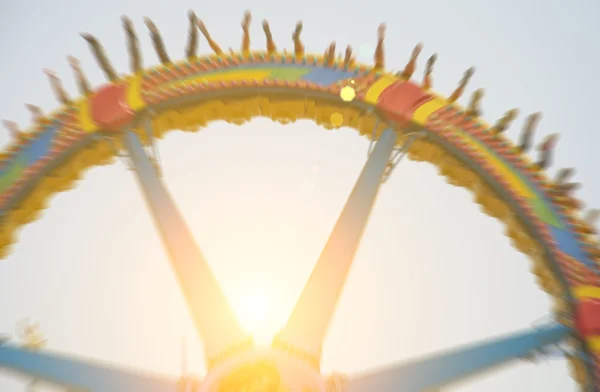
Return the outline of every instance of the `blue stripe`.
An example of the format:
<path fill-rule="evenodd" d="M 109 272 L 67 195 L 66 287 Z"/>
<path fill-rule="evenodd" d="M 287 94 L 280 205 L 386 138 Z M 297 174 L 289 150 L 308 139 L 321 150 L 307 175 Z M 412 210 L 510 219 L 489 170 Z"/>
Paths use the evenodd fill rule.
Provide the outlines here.
<path fill-rule="evenodd" d="M 39 160 L 48 155 L 52 142 L 60 126 L 56 123 L 42 131 L 37 136 L 32 142 L 12 158 L 9 164 L 6 165 L 0 172 L 0 179 L 4 174 L 4 173 L 11 170 L 17 162 L 24 162 L 26 166 L 30 166 L 34 164 Z"/>
<path fill-rule="evenodd" d="M 358 73 L 347 71 L 330 69 L 328 68 L 314 68 L 311 72 L 301 77 L 301 80 L 317 83 L 323 85 L 330 85 L 339 81 L 350 78 L 356 75 Z"/>
<path fill-rule="evenodd" d="M 595 272 L 597 272 L 597 268 L 594 262 L 589 259 L 582 249 L 580 242 L 571 231 L 566 230 L 553 227 L 550 226 L 550 230 L 553 237 L 556 241 L 560 251 L 579 261 Z"/>

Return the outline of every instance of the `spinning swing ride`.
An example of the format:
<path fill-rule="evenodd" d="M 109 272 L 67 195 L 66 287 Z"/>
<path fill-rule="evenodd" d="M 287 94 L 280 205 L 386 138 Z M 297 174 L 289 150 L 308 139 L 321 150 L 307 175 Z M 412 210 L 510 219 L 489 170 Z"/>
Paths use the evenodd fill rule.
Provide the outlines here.
<path fill-rule="evenodd" d="M 517 145 L 503 135 L 518 113 L 512 109 L 492 126 L 480 118 L 483 89 L 475 92 L 465 108 L 457 104 L 475 70 L 469 68 L 456 88 L 447 99 L 431 91 L 435 54 L 428 59 L 422 83 L 412 80 L 422 46 L 417 45 L 403 71 L 393 74 L 385 70 L 384 42 L 385 26 L 380 25 L 373 66 L 356 63 L 350 46 L 339 56 L 333 42 L 322 55 L 307 54 L 301 39 L 302 23 L 298 23 L 293 34 L 294 52 L 278 51 L 267 21 L 263 22 L 267 50 L 250 50 L 250 13 L 245 13 L 241 51 L 223 51 L 192 11 L 185 61 L 173 62 L 155 24 L 149 19 L 145 20 L 161 65 L 143 69 L 137 34 L 130 19 L 123 18 L 131 62 L 131 74 L 123 76 L 115 71 L 98 40 L 93 35 L 83 35 L 109 82 L 93 89 L 75 58 L 68 58 L 82 96 L 71 98 L 56 75 L 47 70 L 53 91 L 62 105 L 49 115 L 29 104 L 34 123 L 27 131 L 12 122 L 4 122 L 13 139 L 0 158 L 0 252 L 6 257 L 18 228 L 37 219 L 52 194 L 69 189 L 88 167 L 107 164 L 124 153 L 135 174 L 168 252 L 168 256 L 205 349 L 207 373 L 202 379 L 187 377 L 175 379 L 130 371 L 43 350 L 35 351 L 6 342 L 0 345 L 0 367 L 75 390 L 114 392 L 338 391 L 419 392 L 435 390 L 511 360 L 534 357 L 558 348 L 568 358 L 574 378 L 584 391 L 600 391 L 600 253 L 593 224 L 599 214 L 595 209 L 582 214 L 582 203 L 574 197 L 573 169 L 561 169 L 553 180 L 546 175 L 558 137 L 551 135 L 539 145 L 539 159 L 533 162 L 528 156 L 540 114 L 529 115 Z M 486 213 L 503 221 L 516 248 L 530 256 L 541 287 L 554 299 L 552 323 L 435 355 L 354 375 L 323 376 L 320 369 L 321 346 L 379 189 L 403 156 L 437 165 L 451 184 L 470 189 Z M 370 154 L 315 267 L 286 325 L 267 348 L 258 348 L 239 325 L 209 267 L 162 180 L 154 142 L 173 129 L 195 131 L 217 119 L 240 125 L 259 115 L 284 124 L 306 118 L 328 129 L 350 127 L 371 139 Z M 214 53 L 198 56 L 199 30 Z"/>

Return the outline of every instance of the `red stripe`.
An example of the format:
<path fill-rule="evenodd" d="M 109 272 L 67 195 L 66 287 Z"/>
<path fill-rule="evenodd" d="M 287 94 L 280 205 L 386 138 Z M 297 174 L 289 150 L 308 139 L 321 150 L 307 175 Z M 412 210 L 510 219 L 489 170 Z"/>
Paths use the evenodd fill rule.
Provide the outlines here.
<path fill-rule="evenodd" d="M 401 122 L 410 121 L 416 109 L 432 99 L 432 95 L 425 92 L 418 86 L 410 82 L 395 82 L 382 91 L 378 99 L 377 105 L 388 114 L 391 118 Z"/>

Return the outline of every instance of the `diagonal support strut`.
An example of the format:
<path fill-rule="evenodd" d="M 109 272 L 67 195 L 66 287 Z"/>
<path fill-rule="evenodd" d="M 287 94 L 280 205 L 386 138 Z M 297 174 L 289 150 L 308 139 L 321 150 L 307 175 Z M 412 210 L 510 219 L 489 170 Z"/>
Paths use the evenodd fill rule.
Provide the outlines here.
<path fill-rule="evenodd" d="M 147 156 L 138 136 L 132 132 L 125 132 L 125 144 L 134 167 L 136 175 L 168 253 L 172 265 L 189 308 L 198 333 L 204 344 L 205 352 L 209 365 L 225 353 L 252 346 L 252 340 L 241 328 L 219 285 L 208 264 L 196 243 L 180 212 L 161 179 L 151 158 Z"/>
<path fill-rule="evenodd" d="M 478 343 L 473 345 L 439 354 L 431 357 L 400 364 L 360 375 L 352 376 L 347 380 L 343 392 L 363 392 L 367 391 L 390 392 L 420 392 L 432 390 L 460 381 L 511 361 L 527 357 L 542 349 L 562 341 L 570 335 L 570 328 L 560 324 L 551 324 L 535 329 L 517 333 L 504 337 Z"/>
<path fill-rule="evenodd" d="M 109 366 L 90 362 L 55 354 L 34 352 L 11 345 L 0 345 L 0 368 L 5 368 L 14 372 L 34 377 L 39 380 L 77 390 L 95 392 L 177 392 L 179 380 L 175 379 L 164 378 L 123 369 L 113 366 Z"/>
<path fill-rule="evenodd" d="M 407 154 L 410 148 L 413 144 L 417 138 L 424 136 L 424 132 L 410 132 L 412 133 L 405 134 L 403 138 L 404 139 L 399 147 L 395 149 L 394 153 L 393 153 L 387 166 L 382 179 L 382 183 L 386 183 L 389 179 L 393 171 Z"/>
<path fill-rule="evenodd" d="M 397 140 L 397 133 L 391 129 L 385 129 L 372 151 L 355 185 L 315 267 L 286 325 L 273 342 L 276 347 L 293 347 L 302 351 L 310 357 L 312 361 L 317 367 L 320 361 L 321 348 L 327 329 L 336 307 L 374 203 L 390 158 Z"/>

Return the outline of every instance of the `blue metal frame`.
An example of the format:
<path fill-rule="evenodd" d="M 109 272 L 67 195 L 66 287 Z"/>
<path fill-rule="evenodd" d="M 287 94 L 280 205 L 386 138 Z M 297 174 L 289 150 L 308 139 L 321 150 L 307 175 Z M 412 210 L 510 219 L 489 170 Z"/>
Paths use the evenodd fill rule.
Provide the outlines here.
<path fill-rule="evenodd" d="M 344 207 L 301 295 L 285 327 L 276 339 L 306 351 L 314 357 L 320 357 L 322 344 L 339 299 L 374 204 L 384 176 L 390 164 L 390 160 L 397 140 L 397 133 L 392 129 L 386 129 L 381 135 L 372 151 Z"/>
<path fill-rule="evenodd" d="M 527 357 L 548 346 L 559 342 L 568 337 L 571 331 L 568 327 L 558 324 L 551 324 L 535 330 L 530 330 L 419 360 L 352 377 L 344 385 L 344 392 L 398 392 L 421 392 L 446 386 L 516 359 Z M 157 377 L 52 354 L 32 352 L 21 348 L 7 345 L 0 347 L 0 366 L 46 381 L 72 388 L 77 388 L 95 392 L 177 392 L 178 380 Z"/>
<path fill-rule="evenodd" d="M 33 352 L 17 347 L 9 345 L 0 346 L 0 368 L 6 368 L 38 379 L 69 388 L 79 389 L 92 392 L 177 392 L 178 380 L 143 374 L 80 360 L 54 354 Z"/>
<path fill-rule="evenodd" d="M 136 174 L 168 253 L 171 264 L 175 272 L 199 334 L 203 342 L 207 359 L 213 359 L 229 348 L 241 345 L 249 341 L 249 337 L 240 326 L 207 262 L 202 254 L 175 203 L 163 183 L 153 161 L 147 155 L 137 135 L 132 132 L 126 132 L 124 137 L 126 146 Z"/>
<path fill-rule="evenodd" d="M 351 377 L 343 390 L 349 392 L 367 392 L 371 391 L 384 392 L 419 392 L 442 387 L 477 374 L 513 360 L 526 357 L 545 347 L 559 342 L 568 337 L 571 331 L 569 327 L 559 324 L 551 324 L 534 330 L 530 330 L 494 340 L 484 342 L 427 358 L 393 366 L 386 369 L 376 370 L 368 374 Z"/>
<path fill-rule="evenodd" d="M 374 203 L 397 139 L 395 130 L 384 131 L 368 159 L 303 292 L 287 324 L 277 338 L 319 356 L 321 346 Z M 224 350 L 247 340 L 247 335 L 242 331 L 216 281 L 176 206 L 165 187 L 153 162 L 147 155 L 137 135 L 132 132 L 125 132 L 125 144 L 152 213 L 166 247 L 200 335 L 205 344 L 206 354 L 209 359 L 219 354 Z M 347 382 L 343 390 L 349 392 L 421 392 L 446 386 L 513 360 L 534 355 L 544 348 L 562 341 L 570 335 L 572 329 L 560 324 L 550 324 L 538 328 L 429 357 L 352 377 Z M 22 373 L 34 378 L 73 388 L 97 392 L 177 392 L 180 382 L 53 354 L 33 352 L 10 345 L 0 345 L 0 366 Z"/>

